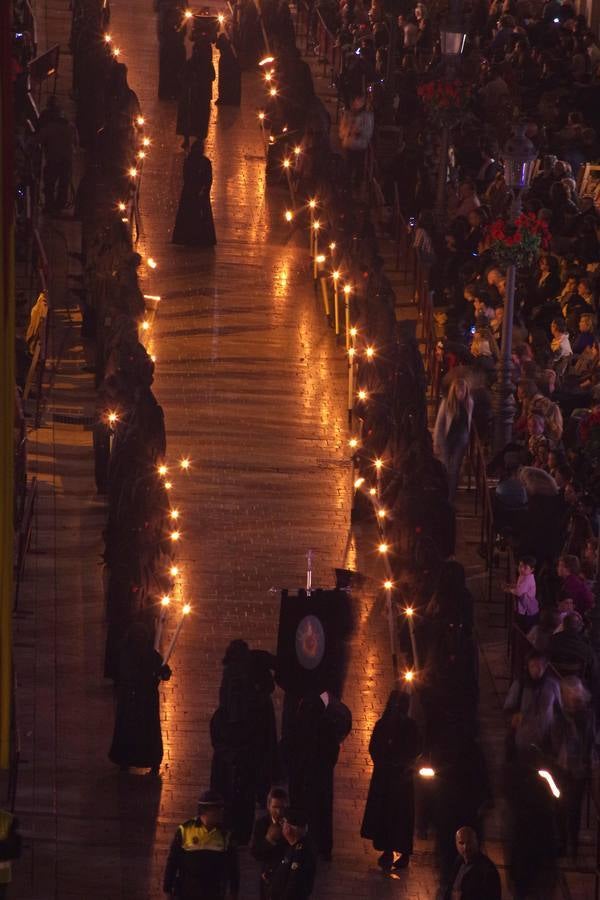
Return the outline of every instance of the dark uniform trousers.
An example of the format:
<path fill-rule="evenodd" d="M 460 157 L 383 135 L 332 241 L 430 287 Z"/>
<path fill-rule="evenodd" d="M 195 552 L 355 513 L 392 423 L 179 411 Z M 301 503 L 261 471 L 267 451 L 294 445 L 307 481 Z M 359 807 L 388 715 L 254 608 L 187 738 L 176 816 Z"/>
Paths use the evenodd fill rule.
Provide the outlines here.
<path fill-rule="evenodd" d="M 311 841 L 305 837 L 294 845 L 288 847 L 282 860 L 273 873 L 270 888 L 270 900 L 305 900 L 311 896 L 316 873 L 316 854 Z"/>

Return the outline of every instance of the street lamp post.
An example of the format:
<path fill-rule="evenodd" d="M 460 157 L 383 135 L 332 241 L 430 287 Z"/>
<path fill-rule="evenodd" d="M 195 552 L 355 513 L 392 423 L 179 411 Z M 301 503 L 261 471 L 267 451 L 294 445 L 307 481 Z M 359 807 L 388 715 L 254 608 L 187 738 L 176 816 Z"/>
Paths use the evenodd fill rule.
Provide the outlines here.
<path fill-rule="evenodd" d="M 440 46 L 442 57 L 443 77 L 449 77 L 454 73 L 455 67 L 463 51 L 467 35 L 461 31 L 442 29 L 440 31 Z M 445 214 L 445 197 L 449 139 L 449 127 L 444 125 L 441 132 L 439 162 L 436 195 L 436 213 L 438 221 L 442 224 Z"/>
<path fill-rule="evenodd" d="M 511 441 L 515 409 L 514 388 L 512 380 L 512 346 L 516 268 L 514 263 L 508 265 L 506 272 L 506 283 L 500 357 L 497 378 L 493 387 L 494 437 L 494 447 L 497 452 Z M 524 132 L 524 128 L 518 128 L 516 133 L 507 143 L 503 151 L 504 175 L 506 183 L 513 193 L 511 216 L 513 222 L 520 216 L 521 210 L 522 192 L 528 188 L 537 151 Z"/>

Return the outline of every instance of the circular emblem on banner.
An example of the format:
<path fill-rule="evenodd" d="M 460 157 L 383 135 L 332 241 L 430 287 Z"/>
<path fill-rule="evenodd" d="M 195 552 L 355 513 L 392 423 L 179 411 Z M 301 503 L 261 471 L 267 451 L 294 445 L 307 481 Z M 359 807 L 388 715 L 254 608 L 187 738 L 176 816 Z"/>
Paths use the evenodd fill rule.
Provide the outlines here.
<path fill-rule="evenodd" d="M 319 619 L 313 615 L 308 615 L 301 620 L 296 631 L 296 638 L 295 642 L 297 659 L 303 668 L 310 670 L 314 669 L 319 665 L 323 658 L 325 651 L 325 633 L 322 625 Z"/>

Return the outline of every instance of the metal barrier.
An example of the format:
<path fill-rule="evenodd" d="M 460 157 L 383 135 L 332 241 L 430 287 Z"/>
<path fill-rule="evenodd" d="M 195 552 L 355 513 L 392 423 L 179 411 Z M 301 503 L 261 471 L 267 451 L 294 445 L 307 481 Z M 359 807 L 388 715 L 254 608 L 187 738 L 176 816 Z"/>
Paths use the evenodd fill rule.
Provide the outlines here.
<path fill-rule="evenodd" d="M 329 65 L 331 73 L 330 75 L 332 83 L 337 73 L 337 69 L 339 58 L 339 49 L 336 36 L 332 34 L 326 25 L 319 11 L 316 11 L 316 35 L 318 58 L 323 64 L 323 74 L 325 74 Z"/>

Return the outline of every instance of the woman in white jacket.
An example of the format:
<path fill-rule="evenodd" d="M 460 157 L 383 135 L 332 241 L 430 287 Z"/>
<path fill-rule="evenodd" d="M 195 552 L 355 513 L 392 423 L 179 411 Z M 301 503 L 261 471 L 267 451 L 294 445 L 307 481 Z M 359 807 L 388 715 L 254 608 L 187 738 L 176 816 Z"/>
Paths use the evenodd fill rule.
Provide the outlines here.
<path fill-rule="evenodd" d="M 464 378 L 456 378 L 450 385 L 447 396 L 442 399 L 438 412 L 434 429 L 433 441 L 435 455 L 446 467 L 448 475 L 449 500 L 453 501 L 457 490 L 462 463 L 468 446 L 472 419 L 473 403 L 468 383 Z"/>
<path fill-rule="evenodd" d="M 341 117 L 339 129 L 340 140 L 345 155 L 349 180 L 353 187 L 359 187 L 363 182 L 365 157 L 366 151 L 373 135 L 374 127 L 374 116 L 372 111 L 366 108 L 365 97 L 359 96 L 353 99 L 349 108 L 344 110 Z"/>

